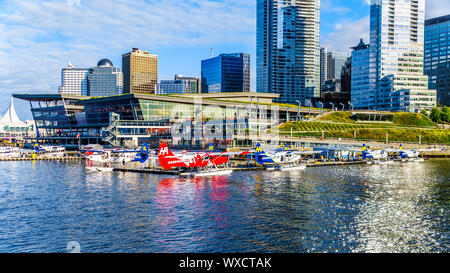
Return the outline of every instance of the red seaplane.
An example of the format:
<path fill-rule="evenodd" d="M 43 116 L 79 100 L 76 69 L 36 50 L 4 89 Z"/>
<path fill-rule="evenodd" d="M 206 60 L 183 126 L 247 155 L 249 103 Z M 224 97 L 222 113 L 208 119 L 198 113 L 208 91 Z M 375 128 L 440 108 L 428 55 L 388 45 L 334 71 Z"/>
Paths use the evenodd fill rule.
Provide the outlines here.
<path fill-rule="evenodd" d="M 174 168 L 202 168 L 215 167 L 214 170 L 199 171 L 190 173 L 186 173 L 186 175 L 201 176 L 230 174 L 233 171 L 229 169 L 218 169 L 217 166 L 222 165 L 228 162 L 230 156 L 237 154 L 246 154 L 241 152 L 213 152 L 214 148 L 212 144 L 209 145 L 207 151 L 203 152 L 182 152 L 176 154 L 170 150 L 166 143 L 162 142 L 159 149 L 158 156 L 160 166 L 166 170 L 170 170 Z"/>

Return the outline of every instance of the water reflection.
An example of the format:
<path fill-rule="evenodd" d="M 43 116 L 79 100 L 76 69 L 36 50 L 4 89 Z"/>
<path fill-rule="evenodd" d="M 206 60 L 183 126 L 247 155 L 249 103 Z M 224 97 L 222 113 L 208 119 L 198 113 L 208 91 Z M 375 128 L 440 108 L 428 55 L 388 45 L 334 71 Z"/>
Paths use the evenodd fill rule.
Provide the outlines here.
<path fill-rule="evenodd" d="M 78 241 L 85 252 L 449 252 L 449 161 L 436 161 L 395 165 L 345 166 L 330 168 L 311 168 L 298 172 L 243 172 L 225 176 L 193 178 L 181 178 L 135 173 L 90 172 L 78 163 L 39 162 L 0 162 L 0 252 L 64 252 L 68 241 Z"/>
<path fill-rule="evenodd" d="M 363 252 L 432 252 L 448 250 L 448 227 L 446 232 L 436 231 L 435 226 L 441 227 L 446 225 L 448 212 L 448 204 L 442 208 L 436 208 L 434 202 L 436 198 L 436 188 L 442 187 L 446 183 L 448 187 L 448 181 L 443 181 L 436 179 L 431 163 L 411 163 L 394 166 L 376 166 L 376 168 L 368 168 L 364 173 L 369 181 L 369 196 L 365 203 L 361 205 L 359 215 L 356 219 L 356 224 L 359 235 L 360 246 L 354 251 Z M 437 210 L 438 214 L 430 218 Z"/>

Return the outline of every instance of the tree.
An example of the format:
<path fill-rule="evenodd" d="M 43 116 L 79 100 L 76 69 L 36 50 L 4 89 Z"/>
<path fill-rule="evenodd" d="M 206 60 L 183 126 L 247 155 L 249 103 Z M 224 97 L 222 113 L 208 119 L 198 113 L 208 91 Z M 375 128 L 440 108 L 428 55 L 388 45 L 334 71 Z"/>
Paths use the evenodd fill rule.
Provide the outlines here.
<path fill-rule="evenodd" d="M 422 109 L 421 114 L 427 117 L 428 117 L 428 111 L 426 109 Z"/>
<path fill-rule="evenodd" d="M 441 113 L 440 109 L 436 107 L 437 108 L 433 108 L 430 113 L 430 117 L 433 122 L 440 123 L 441 121 Z"/>
<path fill-rule="evenodd" d="M 450 122 L 450 108 L 446 106 L 444 106 L 441 111 L 441 115 L 440 117 L 443 122 Z"/>

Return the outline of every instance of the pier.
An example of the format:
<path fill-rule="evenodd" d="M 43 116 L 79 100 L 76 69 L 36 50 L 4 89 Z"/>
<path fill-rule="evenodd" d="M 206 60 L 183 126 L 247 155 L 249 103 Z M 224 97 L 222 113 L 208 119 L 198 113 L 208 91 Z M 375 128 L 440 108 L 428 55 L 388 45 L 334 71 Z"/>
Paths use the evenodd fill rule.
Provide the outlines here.
<path fill-rule="evenodd" d="M 152 174 L 171 175 L 181 175 L 183 172 L 179 171 L 166 170 L 158 168 L 128 168 L 114 168 L 113 171 L 120 172 L 144 173 Z M 307 167 L 318 167 L 333 166 L 352 165 L 365 164 L 367 161 L 348 161 L 326 162 L 322 162 L 316 161 L 318 162 L 302 164 Z M 246 172 L 263 171 L 267 171 L 270 166 L 256 166 L 238 165 L 238 166 L 226 168 L 218 168 L 221 169 L 229 169 L 234 171 L 232 172 Z"/>

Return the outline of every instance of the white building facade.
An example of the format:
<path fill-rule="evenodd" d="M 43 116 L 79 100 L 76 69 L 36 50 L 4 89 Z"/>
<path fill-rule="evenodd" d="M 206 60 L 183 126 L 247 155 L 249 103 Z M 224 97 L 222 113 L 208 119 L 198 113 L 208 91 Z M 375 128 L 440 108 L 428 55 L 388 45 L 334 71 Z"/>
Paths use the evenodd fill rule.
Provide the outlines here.
<path fill-rule="evenodd" d="M 423 75 L 424 41 L 425 0 L 371 0 L 370 27 L 370 45 L 369 84 L 372 91 L 376 96 L 376 103 L 371 107 L 377 110 L 418 112 L 422 109 L 430 109 L 436 106 L 436 91 L 428 89 L 428 77 Z M 400 96 L 406 100 L 398 105 L 397 101 L 399 92 L 408 96 Z"/>

